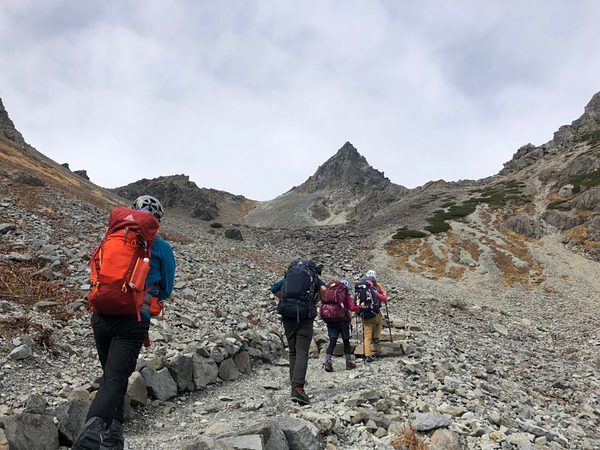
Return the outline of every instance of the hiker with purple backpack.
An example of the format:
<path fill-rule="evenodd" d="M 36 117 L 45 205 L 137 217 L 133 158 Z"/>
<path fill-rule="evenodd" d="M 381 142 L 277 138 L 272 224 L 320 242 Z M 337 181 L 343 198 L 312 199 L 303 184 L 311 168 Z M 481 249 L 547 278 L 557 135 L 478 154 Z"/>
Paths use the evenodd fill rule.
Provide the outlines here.
<path fill-rule="evenodd" d="M 344 351 L 346 363 L 346 370 L 354 369 L 356 365 L 352 358 L 352 354 L 350 344 L 350 330 L 352 317 L 351 312 L 360 312 L 360 308 L 355 305 L 352 294 L 350 292 L 350 283 L 346 280 L 340 281 L 333 281 L 327 284 L 325 294 L 321 300 L 320 315 L 322 319 L 327 325 L 329 341 L 329 345 L 326 352 L 324 367 L 325 371 L 329 372 L 333 372 L 333 352 L 340 334 L 341 334 L 344 345 Z"/>

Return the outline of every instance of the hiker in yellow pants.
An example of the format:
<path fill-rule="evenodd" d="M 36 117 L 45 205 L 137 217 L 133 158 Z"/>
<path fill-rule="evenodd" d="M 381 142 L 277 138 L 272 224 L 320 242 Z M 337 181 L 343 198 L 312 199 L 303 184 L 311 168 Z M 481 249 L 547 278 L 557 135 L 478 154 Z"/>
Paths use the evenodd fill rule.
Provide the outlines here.
<path fill-rule="evenodd" d="M 388 299 L 383 288 L 376 280 L 376 275 L 374 271 L 370 269 L 367 273 L 365 278 L 355 285 L 355 297 L 357 305 L 360 309 L 359 315 L 362 319 L 364 337 L 363 341 L 365 362 L 373 362 L 372 347 L 372 343 L 379 343 L 381 337 L 382 327 L 382 316 L 380 311 L 382 303 L 387 303 Z"/>
<path fill-rule="evenodd" d="M 368 319 L 363 319 L 364 335 L 364 354 L 367 361 L 370 362 L 373 360 L 372 353 L 372 343 L 378 343 L 381 337 L 382 329 L 382 316 L 380 312 L 376 316 Z"/>

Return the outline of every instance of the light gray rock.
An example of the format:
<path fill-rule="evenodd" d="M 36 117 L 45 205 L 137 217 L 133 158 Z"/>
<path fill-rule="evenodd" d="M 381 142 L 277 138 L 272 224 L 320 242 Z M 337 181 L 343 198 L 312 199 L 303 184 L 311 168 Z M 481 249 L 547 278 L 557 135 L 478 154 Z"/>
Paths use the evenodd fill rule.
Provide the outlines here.
<path fill-rule="evenodd" d="M 574 185 L 570 184 L 567 184 L 562 186 L 559 190 L 559 196 L 563 198 L 567 198 L 573 195 Z"/>
<path fill-rule="evenodd" d="M 205 389 L 207 385 L 216 383 L 218 378 L 219 369 L 216 363 L 212 359 L 203 357 L 196 354 L 192 356 L 193 366 L 193 379 L 194 385 L 197 390 Z"/>
<path fill-rule="evenodd" d="M 439 413 L 415 413 L 411 420 L 411 424 L 413 428 L 417 431 L 428 431 L 450 426 L 451 420 L 443 415 Z"/>
<path fill-rule="evenodd" d="M 442 428 L 444 429 L 437 429 L 433 434 L 430 439 L 430 450 L 461 450 L 460 442 L 458 437 L 456 433 L 448 429 Z"/>
<path fill-rule="evenodd" d="M 240 373 L 237 368 L 235 363 L 232 358 L 228 358 L 221 363 L 219 367 L 218 376 L 224 381 L 232 381 L 238 379 L 240 375 Z"/>
<path fill-rule="evenodd" d="M 167 400 L 177 395 L 177 385 L 170 374 L 168 368 L 163 368 L 158 371 L 156 371 L 149 367 L 142 368 L 141 374 L 145 381 L 151 396 L 159 400 Z"/>
<path fill-rule="evenodd" d="M 146 383 L 141 373 L 136 371 L 137 372 L 133 372 L 128 381 L 128 385 L 126 393 L 131 399 L 132 404 L 136 406 L 145 406 L 147 401 L 148 396 L 148 392 L 147 388 Z"/>
<path fill-rule="evenodd" d="M 9 446 L 10 450 L 56 450 L 59 445 L 59 437 L 58 430 L 51 417 L 43 415 L 25 413 L 17 415 L 0 417 Z"/>
<path fill-rule="evenodd" d="M 17 360 L 23 360 L 28 358 L 32 356 L 33 354 L 31 347 L 29 345 L 23 344 L 24 345 L 20 345 L 12 350 L 8 355 L 10 359 Z"/>

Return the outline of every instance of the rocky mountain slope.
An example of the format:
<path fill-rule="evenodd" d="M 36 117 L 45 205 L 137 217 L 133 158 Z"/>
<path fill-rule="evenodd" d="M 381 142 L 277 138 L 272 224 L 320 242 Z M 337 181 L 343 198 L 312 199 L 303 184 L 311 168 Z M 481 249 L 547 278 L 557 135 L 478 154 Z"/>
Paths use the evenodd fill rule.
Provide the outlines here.
<path fill-rule="evenodd" d="M 347 142 L 305 182 L 273 200 L 259 203 L 247 216 L 246 224 L 257 226 L 270 226 L 294 228 L 299 226 L 340 224 L 370 217 L 371 211 L 380 209 L 391 201 L 398 200 L 407 189 L 392 183 L 380 172 L 369 165 L 367 161 L 351 143 Z"/>
<path fill-rule="evenodd" d="M 546 169 L 561 173 L 581 158 L 595 157 L 594 143 L 577 137 L 567 151 L 548 152 L 531 163 L 479 182 L 452 183 L 436 182 L 408 192 L 398 189 L 398 200 L 372 212 L 373 219 L 334 225 L 290 228 L 240 226 L 215 227 L 169 208 L 160 232 L 172 243 L 178 265 L 175 293 L 164 320 L 154 320 L 151 330 L 152 347 L 143 350 L 129 387 L 127 435 L 129 449 L 269 448 L 314 449 L 380 449 L 407 448 L 396 441 L 408 423 L 431 449 L 600 449 L 600 334 L 598 262 L 593 261 L 589 234 L 578 244 L 564 239 L 571 234 L 546 225 L 547 207 L 565 184 L 539 178 Z M 96 390 L 95 378 L 100 374 L 84 302 L 88 285 L 87 258 L 105 230 L 108 209 L 119 198 L 40 158 L 0 135 L 0 156 L 4 162 L 0 176 L 0 448 L 54 449 L 69 445 Z M 393 297 L 389 307 L 393 342 L 381 343 L 381 359 L 352 371 L 342 370 L 339 358 L 335 362 L 336 371 L 328 375 L 321 368 L 326 335 L 323 323 L 317 321 L 307 388 L 313 402 L 309 408 L 297 409 L 288 400 L 286 356 L 283 333 L 269 288 L 292 257 L 310 257 L 325 264 L 324 278 L 357 278 L 372 268 Z M 589 229 L 596 210 L 558 210 L 583 221 L 574 227 Z M 322 191 L 328 169 L 301 186 L 307 194 Z M 564 200 L 571 204 L 594 189 L 581 181 Z M 367 171 L 366 179 L 377 180 L 386 189 L 383 178 Z M 357 157 L 347 150 L 335 164 Z M 587 107 L 582 124 L 593 124 Z M 360 331 L 354 330 L 353 343 L 360 339 Z M 332 186 L 327 192 L 343 192 Z"/>
<path fill-rule="evenodd" d="M 132 200 L 143 194 L 153 195 L 160 199 L 163 206 L 179 210 L 183 213 L 204 221 L 214 221 L 228 223 L 241 223 L 248 210 L 254 208 L 255 202 L 239 195 L 233 195 L 226 192 L 213 189 L 200 188 L 185 175 L 176 175 L 155 178 L 150 180 L 146 179 L 140 180 L 123 187 L 117 188 L 112 191 L 124 198 Z"/>

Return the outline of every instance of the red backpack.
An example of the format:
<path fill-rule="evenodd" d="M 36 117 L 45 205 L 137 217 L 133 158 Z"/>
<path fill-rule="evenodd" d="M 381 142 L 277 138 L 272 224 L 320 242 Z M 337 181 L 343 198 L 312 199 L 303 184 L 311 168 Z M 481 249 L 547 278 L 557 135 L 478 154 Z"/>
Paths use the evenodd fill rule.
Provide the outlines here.
<path fill-rule="evenodd" d="M 342 282 L 336 280 L 327 284 L 325 294 L 323 297 L 321 302 L 320 313 L 322 320 L 326 322 L 347 321 L 351 320 L 351 314 L 347 307 L 348 290 Z"/>
<path fill-rule="evenodd" d="M 110 215 L 108 229 L 102 241 L 94 251 L 89 262 L 91 287 L 88 297 L 88 310 L 102 314 L 113 315 L 137 315 L 140 321 L 140 310 L 145 292 L 145 283 L 150 265 L 151 247 L 156 237 L 160 223 L 153 215 L 146 212 L 120 207 L 113 210 Z"/>

